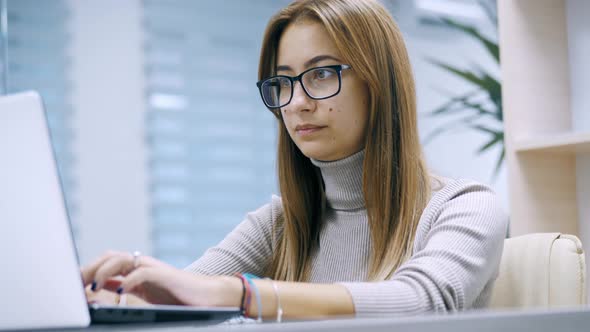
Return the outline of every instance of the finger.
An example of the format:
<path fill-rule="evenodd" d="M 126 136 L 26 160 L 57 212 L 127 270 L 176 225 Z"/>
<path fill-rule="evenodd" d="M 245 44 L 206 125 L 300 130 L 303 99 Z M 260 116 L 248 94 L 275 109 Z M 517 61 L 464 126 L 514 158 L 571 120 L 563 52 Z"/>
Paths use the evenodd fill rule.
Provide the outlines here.
<path fill-rule="evenodd" d="M 140 266 L 153 267 L 169 268 L 173 268 L 172 266 L 165 263 L 157 259 L 147 255 L 141 255 L 137 257 L 137 264 L 136 268 Z"/>
<path fill-rule="evenodd" d="M 183 271 L 173 268 L 169 268 L 158 266 L 151 266 L 149 267 L 142 267 L 135 270 L 125 277 L 122 282 L 120 288 L 116 291 L 119 293 L 125 293 L 132 294 L 152 304 L 173 304 L 177 305 L 186 303 L 179 299 L 178 295 L 191 281 L 185 278 L 188 276 L 193 277 L 193 275 Z"/>
<path fill-rule="evenodd" d="M 138 257 L 138 266 L 160 267 L 163 268 L 173 268 L 172 266 L 165 263 L 157 259 L 150 256 L 144 255 Z"/>
<path fill-rule="evenodd" d="M 129 293 L 134 293 L 135 290 L 145 283 L 149 282 L 153 282 L 157 277 L 158 272 L 160 269 L 152 267 L 141 267 L 136 269 L 127 275 L 121 282 L 120 287 L 117 291 L 121 292 L 122 291 Z"/>
<path fill-rule="evenodd" d="M 106 252 L 106 253 L 89 265 L 81 268 L 81 272 L 84 285 L 85 286 L 93 282 L 95 274 L 99 267 L 103 265 L 105 261 L 112 257 L 116 255 L 120 255 L 122 253 L 111 251 Z"/>
<path fill-rule="evenodd" d="M 94 292 L 88 289 L 86 292 L 86 298 L 88 303 L 95 303 L 112 305 L 117 303 L 118 294 L 111 292 L 102 290 L 97 292 Z"/>
<path fill-rule="evenodd" d="M 102 289 L 112 292 L 116 292 L 116 290 L 120 287 L 122 280 L 121 278 L 110 278 L 106 280 L 102 287 L 104 288 Z"/>
<path fill-rule="evenodd" d="M 106 280 L 116 276 L 124 276 L 128 274 L 133 268 L 133 259 L 132 255 L 128 254 L 122 254 L 120 255 L 114 256 L 106 260 L 96 271 L 94 277 L 94 281 L 96 284 L 94 290 L 98 290 L 102 288 L 105 284 Z"/>

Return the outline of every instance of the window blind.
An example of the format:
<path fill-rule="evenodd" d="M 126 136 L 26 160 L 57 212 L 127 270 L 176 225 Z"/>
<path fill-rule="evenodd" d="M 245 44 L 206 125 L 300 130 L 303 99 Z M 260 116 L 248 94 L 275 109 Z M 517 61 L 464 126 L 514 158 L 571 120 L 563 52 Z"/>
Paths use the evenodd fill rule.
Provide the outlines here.
<path fill-rule="evenodd" d="M 146 99 L 147 143 L 149 147 L 149 169 L 153 248 L 155 256 L 179 267 L 186 265 L 217 243 L 251 211 L 270 201 L 271 194 L 277 192 L 275 159 L 276 149 L 276 119 L 263 105 L 256 87 L 258 60 L 262 36 L 268 19 L 289 1 L 263 0 L 245 2 L 237 0 L 222 1 L 168 1 L 144 0 Z"/>
<path fill-rule="evenodd" d="M 6 47 L 7 79 L 6 92 L 11 93 L 28 90 L 37 90 L 43 98 L 45 104 L 53 146 L 64 189 L 69 212 L 73 219 L 74 234 L 76 234 L 77 227 L 75 219 L 77 209 L 75 197 L 76 183 L 74 176 L 75 160 L 72 149 L 72 143 L 75 138 L 70 121 L 73 114 L 72 106 L 69 101 L 71 88 L 68 76 L 70 67 L 67 52 L 69 41 L 67 26 L 69 15 L 67 5 L 64 0 L 48 0 L 44 1 L 24 0 L 8 0 L 6 4 L 7 10 L 7 43 Z"/>

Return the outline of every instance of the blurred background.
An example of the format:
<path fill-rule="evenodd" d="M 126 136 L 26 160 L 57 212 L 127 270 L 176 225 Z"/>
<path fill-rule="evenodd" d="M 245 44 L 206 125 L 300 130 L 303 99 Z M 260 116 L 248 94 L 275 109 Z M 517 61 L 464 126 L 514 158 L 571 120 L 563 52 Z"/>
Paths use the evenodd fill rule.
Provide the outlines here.
<path fill-rule="evenodd" d="M 107 249 L 140 250 L 180 267 L 187 265 L 217 243 L 241 221 L 247 213 L 270 201 L 272 194 L 278 194 L 275 159 L 277 122 L 263 105 L 256 87 L 258 59 L 263 31 L 270 17 L 291 1 L 279 0 L 128 0 L 124 1 L 108 0 L 1 0 L 1 92 L 8 93 L 33 89 L 39 91 L 45 102 L 53 140 L 81 262 L 85 264 Z M 429 166 L 436 174 L 458 178 L 470 178 L 488 184 L 497 192 L 508 212 L 508 194 L 503 156 L 504 152 L 495 0 L 382 0 L 397 21 L 405 37 L 417 85 L 419 128 Z"/>

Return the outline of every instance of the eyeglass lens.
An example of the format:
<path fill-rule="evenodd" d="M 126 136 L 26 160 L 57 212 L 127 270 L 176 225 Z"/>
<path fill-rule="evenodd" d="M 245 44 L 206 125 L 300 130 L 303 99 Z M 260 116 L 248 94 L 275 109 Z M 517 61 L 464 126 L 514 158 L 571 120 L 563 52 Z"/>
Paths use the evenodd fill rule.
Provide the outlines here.
<path fill-rule="evenodd" d="M 340 81 L 338 71 L 332 68 L 317 68 L 307 72 L 302 75 L 301 81 L 303 88 L 309 97 L 316 99 L 321 99 L 329 97 L 337 93 L 340 87 Z M 293 88 L 291 79 L 283 76 L 279 76 L 268 79 L 261 86 L 262 95 L 267 105 L 271 107 L 280 107 L 289 103 L 292 97 Z"/>

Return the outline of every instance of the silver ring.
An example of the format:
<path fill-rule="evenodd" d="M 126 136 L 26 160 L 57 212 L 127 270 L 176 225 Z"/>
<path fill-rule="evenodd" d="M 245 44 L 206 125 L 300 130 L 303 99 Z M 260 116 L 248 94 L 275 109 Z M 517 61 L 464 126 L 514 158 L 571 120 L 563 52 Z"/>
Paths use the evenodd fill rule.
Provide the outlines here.
<path fill-rule="evenodd" d="M 139 251 L 135 251 L 132 253 L 133 259 L 133 268 L 136 269 L 139 265 L 139 259 L 141 255 L 141 252 Z"/>

